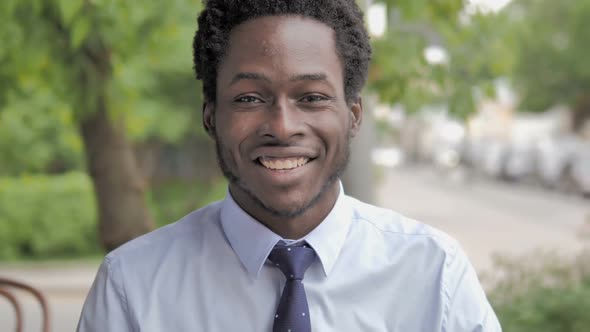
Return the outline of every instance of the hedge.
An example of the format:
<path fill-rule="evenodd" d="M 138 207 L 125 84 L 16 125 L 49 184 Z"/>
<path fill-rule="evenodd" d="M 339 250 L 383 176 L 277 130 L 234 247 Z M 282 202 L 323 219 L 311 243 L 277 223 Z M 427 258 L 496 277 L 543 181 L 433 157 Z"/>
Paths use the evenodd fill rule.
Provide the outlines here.
<path fill-rule="evenodd" d="M 54 258 L 81 257 L 102 253 L 97 233 L 97 215 L 91 181 L 85 173 L 73 172 L 63 175 L 28 175 L 17 178 L 11 177 L 0 177 L 0 260 L 11 260 L 27 258 L 39 259 Z M 155 186 L 147 196 L 147 203 L 159 226 L 176 221 L 191 211 L 221 198 L 225 195 L 227 186 L 223 179 L 212 179 L 208 182 L 173 181 Z"/>
<path fill-rule="evenodd" d="M 496 272 L 501 272 L 501 277 L 494 288 L 490 293 L 490 299 L 504 330 L 508 332 L 585 332 L 590 331 L 590 250 L 585 250 L 575 257 L 562 257 L 555 254 L 544 252 L 538 252 L 526 257 L 521 257 L 509 259 L 501 259 L 496 267 Z"/>
<path fill-rule="evenodd" d="M 76 172 L 63 175 L 51 176 L 44 175 L 24 176 L 17 178 L 0 178 L 0 260 L 10 260 L 22 258 L 39 258 L 66 257 L 90 255 L 100 252 L 96 230 L 96 211 L 91 181 L 84 173 Z"/>

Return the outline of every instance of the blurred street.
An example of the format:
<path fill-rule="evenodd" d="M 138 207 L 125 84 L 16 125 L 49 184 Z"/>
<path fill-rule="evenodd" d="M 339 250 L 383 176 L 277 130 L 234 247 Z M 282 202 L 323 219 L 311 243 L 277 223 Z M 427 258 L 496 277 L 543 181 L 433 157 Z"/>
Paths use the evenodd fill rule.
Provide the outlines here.
<path fill-rule="evenodd" d="M 500 253 L 513 255 L 540 248 L 554 249 L 566 254 L 582 247 L 582 242 L 577 234 L 584 231 L 584 218 L 590 211 L 588 201 L 576 196 L 570 196 L 523 185 L 514 185 L 478 178 L 466 182 L 461 174 L 441 175 L 429 168 L 404 166 L 396 169 L 383 169 L 378 190 L 379 205 L 391 208 L 413 218 L 440 228 L 458 239 L 479 271 L 491 268 L 491 253 Z M 74 331 L 84 298 L 98 267 L 98 262 L 92 263 L 58 265 L 49 263 L 41 263 L 37 265 L 0 265 L 0 275 L 17 278 L 37 286 L 48 295 L 52 312 L 53 332 Z M 37 305 L 27 297 L 23 295 L 26 319 L 25 331 L 39 331 L 40 313 Z M 11 331 L 13 324 L 12 310 L 5 301 L 0 301 L 0 331 Z"/>
<path fill-rule="evenodd" d="M 553 191 L 547 191 L 535 186 L 512 184 L 490 180 L 479 177 L 468 180 L 468 176 L 461 173 L 442 175 L 435 172 L 430 168 L 404 166 L 400 168 L 385 170 L 378 194 L 379 200 L 378 204 L 395 210 L 407 216 L 441 229 L 459 241 L 478 271 L 482 271 L 491 268 L 491 254 L 519 255 L 538 249 L 552 250 L 565 254 L 571 253 L 582 247 L 581 233 L 588 234 L 588 225 L 583 222 L 590 213 L 590 205 L 588 201 L 578 196 L 571 196 Z"/>

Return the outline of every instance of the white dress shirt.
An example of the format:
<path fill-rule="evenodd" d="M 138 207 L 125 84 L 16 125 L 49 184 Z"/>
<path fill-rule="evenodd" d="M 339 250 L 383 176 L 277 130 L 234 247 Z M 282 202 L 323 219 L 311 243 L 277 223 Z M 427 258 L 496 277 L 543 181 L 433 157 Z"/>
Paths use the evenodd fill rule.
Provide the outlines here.
<path fill-rule="evenodd" d="M 178 221 L 127 243 L 106 256 L 84 305 L 78 327 L 79 332 L 100 331 L 250 331 L 254 332 L 271 331 L 275 313 L 285 281 L 283 273 L 268 262 L 267 255 L 282 238 L 244 212 L 228 194 L 225 200 L 211 204 L 190 214 Z M 465 254 L 456 242 L 444 233 L 388 210 L 366 204 L 344 194 L 343 190 L 327 218 L 303 239 L 317 252 L 317 259 L 307 270 L 304 280 L 313 331 L 373 331 L 424 332 L 501 331 L 498 321 Z"/>

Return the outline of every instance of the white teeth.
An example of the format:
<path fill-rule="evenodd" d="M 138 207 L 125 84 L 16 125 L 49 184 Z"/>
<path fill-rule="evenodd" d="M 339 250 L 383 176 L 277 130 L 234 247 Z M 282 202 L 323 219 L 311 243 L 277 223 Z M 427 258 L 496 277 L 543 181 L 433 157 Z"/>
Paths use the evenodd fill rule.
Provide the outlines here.
<path fill-rule="evenodd" d="M 309 158 L 301 157 L 279 158 L 275 158 L 261 157 L 259 160 L 264 167 L 275 170 L 279 170 L 292 169 L 305 165 L 309 160 Z"/>

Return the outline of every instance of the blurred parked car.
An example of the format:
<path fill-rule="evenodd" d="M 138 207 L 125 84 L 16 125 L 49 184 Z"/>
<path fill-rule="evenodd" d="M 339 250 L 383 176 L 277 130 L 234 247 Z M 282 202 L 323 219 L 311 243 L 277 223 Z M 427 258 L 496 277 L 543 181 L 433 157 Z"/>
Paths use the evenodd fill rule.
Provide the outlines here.
<path fill-rule="evenodd" d="M 579 192 L 590 197 L 590 142 L 576 136 L 568 135 L 569 136 L 552 137 L 542 140 L 537 147 L 537 172 L 543 184 L 548 187 L 563 190 Z"/>
<path fill-rule="evenodd" d="M 520 143 L 515 142 L 509 145 L 507 150 L 506 162 L 503 169 L 502 178 L 513 181 L 521 181 L 527 179 L 532 179 L 535 175 L 537 158 L 534 144 L 520 142 Z"/>
<path fill-rule="evenodd" d="M 508 144 L 500 141 L 492 141 L 479 147 L 483 150 L 482 155 L 478 165 L 484 174 L 495 178 L 499 178 L 503 177 L 503 173 L 507 158 L 509 149 Z"/>

